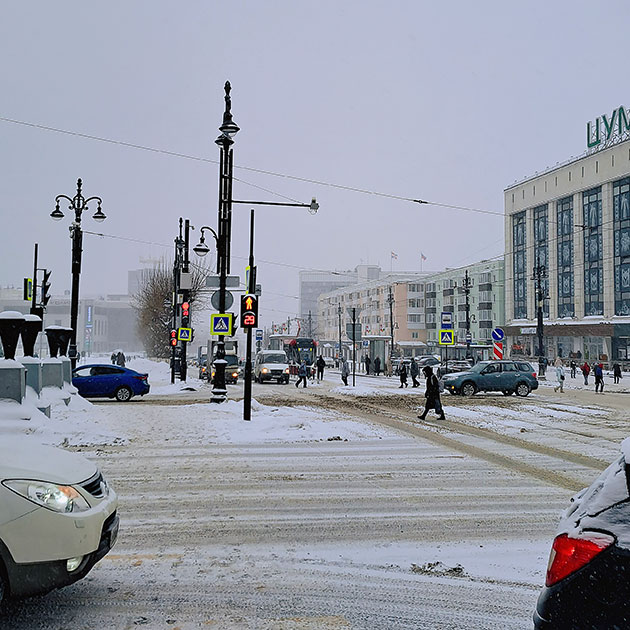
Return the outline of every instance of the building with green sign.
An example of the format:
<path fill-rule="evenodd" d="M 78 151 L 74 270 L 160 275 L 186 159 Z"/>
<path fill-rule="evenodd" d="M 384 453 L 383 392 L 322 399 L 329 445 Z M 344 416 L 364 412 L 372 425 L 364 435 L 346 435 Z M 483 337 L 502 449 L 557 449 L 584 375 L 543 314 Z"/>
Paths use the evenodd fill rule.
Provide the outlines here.
<path fill-rule="evenodd" d="M 587 124 L 587 153 L 508 187 L 504 190 L 505 213 L 505 252 L 507 340 L 506 355 L 538 356 L 537 315 L 540 295 L 542 300 L 545 355 L 549 360 L 559 356 L 566 359 L 630 363 L 630 143 L 627 126 L 630 113 L 622 107 Z"/>

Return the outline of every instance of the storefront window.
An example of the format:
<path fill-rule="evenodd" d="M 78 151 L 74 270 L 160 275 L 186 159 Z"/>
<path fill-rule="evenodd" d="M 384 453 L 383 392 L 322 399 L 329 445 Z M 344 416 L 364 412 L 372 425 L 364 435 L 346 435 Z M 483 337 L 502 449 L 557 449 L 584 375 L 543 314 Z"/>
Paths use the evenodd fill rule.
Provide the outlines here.
<path fill-rule="evenodd" d="M 601 186 L 583 193 L 583 202 L 584 266 L 584 284 L 585 316 L 603 314 L 603 277 L 602 254 L 602 199 Z"/>
<path fill-rule="evenodd" d="M 614 273 L 615 295 L 615 315 L 630 315 L 630 178 L 625 178 L 613 183 L 613 211 L 614 233 Z"/>
<path fill-rule="evenodd" d="M 557 201 L 557 277 L 558 283 L 557 293 L 558 317 L 571 317 L 575 315 L 574 300 L 573 249 L 573 197 L 568 197 Z"/>
<path fill-rule="evenodd" d="M 584 337 L 584 358 L 588 361 L 601 360 L 604 356 L 604 342 L 603 337 Z"/>

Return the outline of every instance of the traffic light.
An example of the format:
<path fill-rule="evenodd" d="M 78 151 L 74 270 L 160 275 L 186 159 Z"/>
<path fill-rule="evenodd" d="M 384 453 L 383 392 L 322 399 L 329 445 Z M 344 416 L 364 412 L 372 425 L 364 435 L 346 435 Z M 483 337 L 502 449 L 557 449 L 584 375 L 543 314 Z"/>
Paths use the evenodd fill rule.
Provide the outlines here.
<path fill-rule="evenodd" d="M 241 298 L 241 311 L 240 322 L 242 329 L 258 327 L 258 296 L 251 294 L 244 294 Z"/>
<path fill-rule="evenodd" d="M 171 330 L 170 337 L 171 335 L 170 344 L 170 345 L 174 347 L 177 346 L 178 341 L 177 340 L 177 331 L 175 330 Z"/>
<path fill-rule="evenodd" d="M 182 317 L 181 324 L 183 328 L 188 328 L 190 320 L 189 315 L 189 302 L 183 302 L 181 306 L 181 311 Z"/>
<path fill-rule="evenodd" d="M 43 278 L 41 288 L 41 306 L 45 309 L 51 297 L 49 291 L 51 286 L 50 279 L 52 272 L 51 270 L 43 269 Z"/>

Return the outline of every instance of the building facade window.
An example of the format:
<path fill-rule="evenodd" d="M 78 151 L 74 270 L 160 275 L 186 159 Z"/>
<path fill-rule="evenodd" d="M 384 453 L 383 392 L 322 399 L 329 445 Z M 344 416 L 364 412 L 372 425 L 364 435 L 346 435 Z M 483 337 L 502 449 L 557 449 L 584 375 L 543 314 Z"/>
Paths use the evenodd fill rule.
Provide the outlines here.
<path fill-rule="evenodd" d="M 584 284 L 585 316 L 603 314 L 603 272 L 602 249 L 602 186 L 583 192 L 584 275 Z"/>
<path fill-rule="evenodd" d="M 527 289 L 526 285 L 527 281 L 526 264 L 526 211 L 514 214 L 512 219 L 513 245 L 514 300 L 514 319 L 523 319 L 527 317 Z"/>
<path fill-rule="evenodd" d="M 548 205 L 544 204 L 533 209 L 534 245 L 534 257 L 535 265 L 544 267 L 546 272 L 541 279 L 541 286 L 544 296 L 549 295 L 549 282 L 548 273 L 549 269 L 548 242 Z M 543 315 L 549 318 L 549 300 L 543 300 Z"/>
<path fill-rule="evenodd" d="M 615 315 L 630 315 L 630 177 L 613 183 L 613 211 L 614 233 L 614 275 Z"/>
<path fill-rule="evenodd" d="M 558 200 L 556 205 L 557 215 L 557 289 L 558 317 L 575 317 L 574 292 L 574 280 L 573 267 L 574 263 L 573 246 L 573 197 L 569 197 Z"/>

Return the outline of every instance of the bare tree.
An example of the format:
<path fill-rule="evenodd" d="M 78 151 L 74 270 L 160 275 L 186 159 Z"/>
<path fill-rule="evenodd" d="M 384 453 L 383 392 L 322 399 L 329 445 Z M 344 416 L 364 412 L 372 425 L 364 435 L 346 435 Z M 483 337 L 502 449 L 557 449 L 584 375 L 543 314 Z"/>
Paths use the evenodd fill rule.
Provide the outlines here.
<path fill-rule="evenodd" d="M 172 261 L 164 260 L 146 275 L 136 294 L 132 296 L 132 305 L 136 311 L 136 322 L 138 334 L 149 357 L 166 358 L 170 356 L 171 348 L 169 344 L 173 313 L 173 298 L 174 286 Z M 192 287 L 189 292 L 189 302 L 194 313 L 194 306 L 205 308 L 205 284 L 206 276 L 211 272 L 205 266 L 193 265 L 191 269 L 192 279 Z"/>

